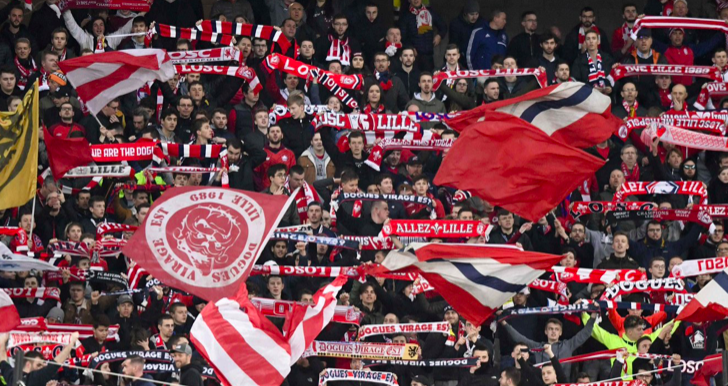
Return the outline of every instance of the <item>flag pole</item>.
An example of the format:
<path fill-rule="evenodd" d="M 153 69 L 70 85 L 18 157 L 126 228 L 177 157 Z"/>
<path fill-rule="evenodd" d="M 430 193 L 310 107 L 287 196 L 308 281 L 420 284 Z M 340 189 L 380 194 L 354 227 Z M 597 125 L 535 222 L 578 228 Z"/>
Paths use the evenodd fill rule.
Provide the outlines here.
<path fill-rule="evenodd" d="M 33 233 L 34 221 L 36 202 L 38 194 L 36 193 L 35 192 L 33 199 L 32 207 L 31 212 L 31 221 L 30 228 L 28 236 L 28 250 L 27 255 L 31 257 L 34 257 L 33 247 L 32 249 L 31 246 L 32 244 L 34 247 L 33 237 Z"/>

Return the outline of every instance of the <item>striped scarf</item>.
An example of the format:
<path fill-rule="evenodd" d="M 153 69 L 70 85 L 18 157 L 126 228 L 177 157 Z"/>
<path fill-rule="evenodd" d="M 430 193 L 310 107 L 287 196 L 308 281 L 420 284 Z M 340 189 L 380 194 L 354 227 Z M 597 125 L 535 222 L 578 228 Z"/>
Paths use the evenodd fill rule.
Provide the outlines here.
<path fill-rule="evenodd" d="M 603 67 L 601 54 L 597 51 L 596 60 L 595 62 L 590 54 L 587 51 L 586 53 L 588 60 L 589 71 L 588 78 L 590 84 L 600 87 L 604 87 L 605 83 L 604 81 L 606 77 Z"/>
<path fill-rule="evenodd" d="M 351 48 L 349 44 L 349 38 L 339 39 L 332 35 L 328 35 L 328 39 L 331 43 L 326 57 L 326 61 L 339 60 L 343 66 L 349 66 L 351 59 Z"/>

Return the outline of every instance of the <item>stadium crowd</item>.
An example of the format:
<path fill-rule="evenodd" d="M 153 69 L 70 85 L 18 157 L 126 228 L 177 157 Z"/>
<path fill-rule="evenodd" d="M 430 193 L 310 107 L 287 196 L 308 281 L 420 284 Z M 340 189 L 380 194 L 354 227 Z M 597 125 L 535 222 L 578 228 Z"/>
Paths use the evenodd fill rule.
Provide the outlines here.
<path fill-rule="evenodd" d="M 569 204 L 579 201 L 610 201 L 626 181 L 698 181 L 706 184 L 709 204 L 728 204 L 728 153 L 688 150 L 663 143 L 644 143 L 639 135 L 612 138 L 586 151 L 607 163 L 544 218 L 532 223 L 486 201 L 432 182 L 448 151 L 395 150 L 384 153 L 380 172 L 365 163 L 374 144 L 363 132 L 311 126 L 317 111 L 348 115 L 354 111 L 313 77 L 306 79 L 266 67 L 266 58 L 272 51 L 337 74 L 361 75 L 364 81 L 359 90 L 345 90 L 364 114 L 455 113 L 520 96 L 540 88 L 535 76 L 515 76 L 448 80 L 435 91 L 432 78 L 440 71 L 537 68 L 546 74 L 547 84 L 581 81 L 612 99 L 612 113 L 620 119 L 676 115 L 701 109 L 694 105 L 709 80 L 687 76 L 629 76 L 612 83 L 607 77 L 615 64 L 668 64 L 716 66 L 728 82 L 726 35 L 721 32 L 681 28 L 640 30 L 635 41 L 628 34 L 640 14 L 711 18 L 728 22 L 728 4 L 680 0 L 649 0 L 643 10 L 630 3 L 620 4 L 624 25 L 612 32 L 599 28 L 593 8 L 579 10 L 580 23 L 564 34 L 555 27 L 543 33 L 536 12 L 508 15 L 501 11 L 483 15 L 478 1 L 468 0 L 456 19 L 445 20 L 421 0 L 403 0 L 394 25 L 384 24 L 378 6 L 361 0 L 217 0 L 207 16 L 199 0 L 156 0 L 147 13 L 101 9 L 65 9 L 59 18 L 52 7 L 58 0 L 36 3 L 28 25 L 23 24 L 24 4 L 13 0 L 0 12 L 0 80 L 0 111 L 15 111 L 32 82 L 39 80 L 41 129 L 36 197 L 23 207 L 0 209 L 0 226 L 22 228 L 31 238 L 26 248 L 20 235 L 2 238 L 10 251 L 49 261 L 63 269 L 54 277 L 39 271 L 0 271 L 0 288 L 60 288 L 59 298 L 13 298 L 21 318 L 40 318 L 47 324 L 92 325 L 91 335 L 80 340 L 77 334 L 51 354 L 27 348 L 23 377 L 27 386 L 74 384 L 149 386 L 151 380 L 194 386 L 215 382 L 189 338 L 191 326 L 207 302 L 145 276 L 128 289 L 118 283 L 84 282 L 82 272 L 95 269 L 129 276 L 136 265 L 122 254 L 78 256 L 54 251 L 53 244 L 83 242 L 93 251 L 98 226 L 106 222 L 141 226 L 152 204 L 167 187 L 221 185 L 221 173 L 150 173 L 150 161 L 129 162 L 137 174 L 89 185 L 90 178 L 55 180 L 46 173 L 49 163 L 43 136 L 86 139 L 92 145 L 132 143 L 144 138 L 173 144 L 226 145 L 229 187 L 279 196 L 299 192 L 277 227 L 305 226 L 305 233 L 322 236 L 378 236 L 389 219 L 431 219 L 478 220 L 495 226 L 489 235 L 456 240 L 429 239 L 433 242 L 516 244 L 527 250 L 563 255 L 561 267 L 642 270 L 650 280 L 667 278 L 682 261 L 728 256 L 723 222 L 715 220 L 710 230 L 698 223 L 676 221 L 626 221 L 612 224 L 602 213 L 571 217 Z M 435 290 L 412 294 L 418 283 L 367 276 L 365 281 L 350 280 L 338 296 L 340 306 L 354 306 L 363 315 L 359 325 L 448 321 L 451 333 L 381 335 L 363 339 L 368 342 L 417 344 L 419 359 L 478 358 L 472 367 L 435 367 L 388 364 L 370 368 L 396 373 L 399 385 L 425 386 L 488 385 L 513 386 L 587 383 L 624 376 L 651 385 L 687 385 L 702 358 L 727 348 L 727 323 L 678 323 L 674 311 L 606 310 L 581 316 L 536 314 L 500 319 L 501 312 L 479 327 L 462 318 Z M 57 63 L 106 51 L 147 48 L 144 35 L 154 23 L 193 29 L 203 19 L 276 26 L 292 44 L 286 53 L 269 39 L 234 36 L 240 61 L 228 65 L 253 68 L 261 84 L 260 91 L 241 78 L 189 72 L 118 97 L 92 116 Z M 256 265 L 343 267 L 381 263 L 390 250 L 354 251 L 301 241 L 271 240 Z M 251 297 L 310 302 L 314 293 L 331 280 L 323 278 L 256 275 L 246 281 Z M 91 353 L 170 350 L 176 371 L 146 372 L 143 354 L 101 364 L 102 374 L 59 365 Z M 315 385 L 323 368 L 362 369 L 362 360 L 309 356 L 297 360 L 285 382 L 292 386 Z M 504 310 L 548 306 L 560 299 L 557 293 L 525 288 L 503 306 Z M 331 205 L 342 194 L 359 192 L 426 197 L 432 200 L 434 209 L 409 201 L 347 201 Z M 627 201 L 652 201 L 662 209 L 688 208 L 700 202 L 698 196 L 649 195 L 627 197 Z M 568 282 L 567 304 L 600 299 L 606 284 Z M 154 36 L 150 46 L 175 51 L 217 48 L 218 43 Z M 317 339 L 323 341 L 356 341 L 358 325 L 333 322 Z M 642 292 L 622 296 L 622 300 L 642 304 L 677 304 L 672 293 Z M 9 334 L 0 334 L 0 369 L 6 384 L 13 382 Z M 421 122 L 421 130 L 439 138 L 457 138 L 459 134 L 442 122 Z M 560 364 L 559 359 L 615 348 L 617 357 Z M 221 167 L 216 158 L 171 159 L 170 166 Z M 697 293 L 714 278 L 710 273 L 683 279 L 688 293 Z M 446 43 L 443 68 L 435 68 L 435 48 Z M 521 24 L 523 31 L 510 38 L 505 31 L 507 20 Z M 716 108 L 728 107 L 728 98 L 711 101 Z M 281 329 L 283 318 L 269 317 Z M 709 3 L 694 11 L 692 2 Z M 403 242 L 391 235 L 397 248 Z M 636 357 L 629 353 L 660 355 Z"/>

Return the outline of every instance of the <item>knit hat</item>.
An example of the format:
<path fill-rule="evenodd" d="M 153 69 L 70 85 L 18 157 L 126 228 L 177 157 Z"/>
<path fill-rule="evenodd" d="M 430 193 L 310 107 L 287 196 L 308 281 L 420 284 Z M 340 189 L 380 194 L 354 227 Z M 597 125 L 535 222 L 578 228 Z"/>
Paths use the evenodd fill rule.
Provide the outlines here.
<path fill-rule="evenodd" d="M 452 311 L 456 312 L 452 306 L 448 304 L 446 305 L 445 305 L 443 309 L 443 313 L 447 313 L 448 311 Z"/>
<path fill-rule="evenodd" d="M 463 9 L 463 14 L 477 13 L 475 12 L 480 13 L 480 5 L 478 1 L 476 0 L 468 0 L 465 5 Z"/>
<path fill-rule="evenodd" d="M 48 313 L 45 317 L 49 319 L 53 319 L 58 323 L 62 323 L 65 315 L 62 309 L 57 307 L 53 307 Z"/>
<path fill-rule="evenodd" d="M 65 75 L 61 72 L 57 71 L 52 73 L 49 76 L 49 80 L 51 80 L 57 83 L 58 85 L 63 86 L 67 85 L 67 79 Z"/>

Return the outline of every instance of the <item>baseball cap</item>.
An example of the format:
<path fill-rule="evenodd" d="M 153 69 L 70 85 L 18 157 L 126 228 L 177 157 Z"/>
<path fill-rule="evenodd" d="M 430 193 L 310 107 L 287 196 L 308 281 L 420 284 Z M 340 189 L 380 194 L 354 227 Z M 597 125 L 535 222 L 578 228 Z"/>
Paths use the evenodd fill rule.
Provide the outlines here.
<path fill-rule="evenodd" d="M 418 165 L 422 165 L 423 163 L 419 158 L 417 155 L 410 157 L 408 161 L 407 160 L 407 165 L 411 166 Z"/>
<path fill-rule="evenodd" d="M 70 88 L 67 86 L 61 86 L 54 92 L 50 93 L 52 98 L 59 99 L 65 97 L 70 97 L 71 95 Z"/>
<path fill-rule="evenodd" d="M 642 28 L 638 31 L 637 36 L 639 38 L 650 37 L 652 36 L 651 29 L 647 28 Z"/>
<path fill-rule="evenodd" d="M 174 345 L 171 351 L 172 353 L 176 352 L 179 353 L 183 353 L 188 355 L 192 355 L 192 350 L 190 346 L 186 344 L 184 344 Z"/>
<path fill-rule="evenodd" d="M 517 293 L 525 295 L 530 295 L 530 291 L 529 287 L 525 287 Z"/>
<path fill-rule="evenodd" d="M 432 386 L 435 384 L 434 383 L 430 377 L 423 375 L 417 375 L 412 378 L 412 381 L 417 382 L 426 386 Z"/>
<path fill-rule="evenodd" d="M 121 305 L 125 303 L 132 303 L 132 305 L 134 304 L 133 300 L 131 296 L 127 294 L 123 295 L 121 295 L 117 300 L 117 305 Z"/>

